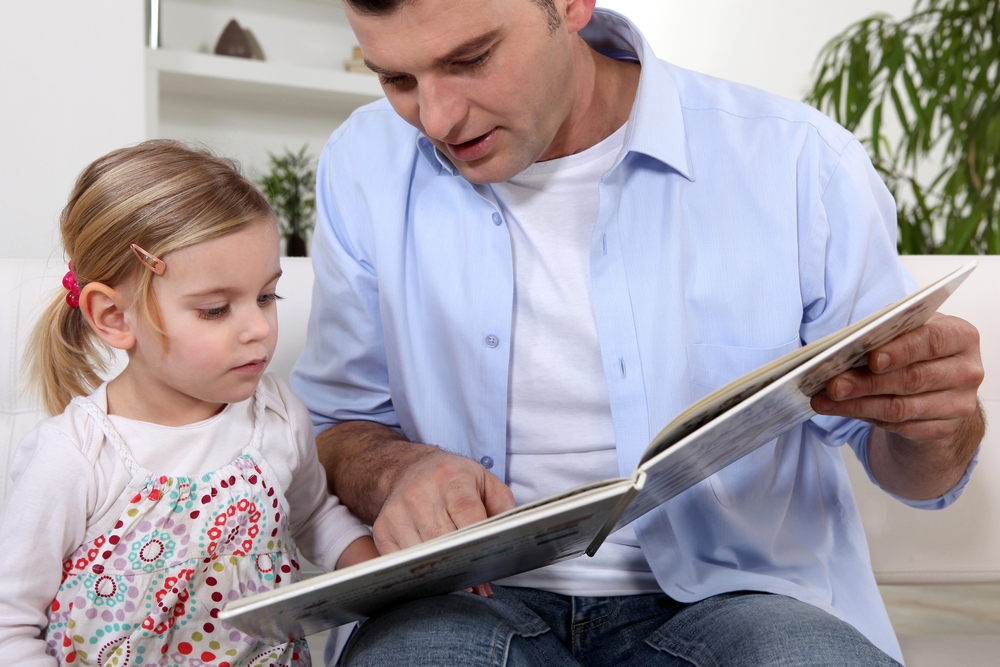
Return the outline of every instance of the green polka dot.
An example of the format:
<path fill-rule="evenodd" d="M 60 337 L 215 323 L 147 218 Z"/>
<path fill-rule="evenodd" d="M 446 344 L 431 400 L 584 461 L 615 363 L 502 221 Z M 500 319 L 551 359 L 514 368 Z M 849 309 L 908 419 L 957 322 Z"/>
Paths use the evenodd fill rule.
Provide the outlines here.
<path fill-rule="evenodd" d="M 212 641 L 209 643 L 209 647 L 213 650 L 219 650 L 221 647 L 220 643 L 216 641 Z"/>
<path fill-rule="evenodd" d="M 217 572 L 222 572 L 224 568 L 223 564 L 217 562 L 213 564 L 213 569 Z"/>
<path fill-rule="evenodd" d="M 132 508 L 128 510 L 126 514 L 130 517 L 135 517 L 138 513 L 138 509 L 134 508 Z"/>
<path fill-rule="evenodd" d="M 196 632 L 192 634 L 192 639 L 197 642 L 198 642 L 202 641 L 203 637 L 203 636 L 200 632 Z"/>

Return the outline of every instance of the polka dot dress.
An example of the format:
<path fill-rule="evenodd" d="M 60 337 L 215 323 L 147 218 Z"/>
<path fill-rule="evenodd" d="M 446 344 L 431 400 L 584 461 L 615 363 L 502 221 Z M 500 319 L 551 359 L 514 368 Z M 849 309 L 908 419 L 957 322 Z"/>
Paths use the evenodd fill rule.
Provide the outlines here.
<path fill-rule="evenodd" d="M 264 399 L 259 388 L 255 400 L 255 423 L 251 446 L 234 462 L 220 470 L 194 478 L 156 476 L 137 465 L 130 452 L 105 415 L 91 400 L 74 399 L 94 417 L 134 473 L 127 500 L 113 529 L 79 548 L 63 563 L 63 582 L 50 608 L 46 640 L 50 651 L 62 664 L 125 667 L 137 665 L 234 666 L 311 665 L 305 640 L 275 645 L 250 637 L 216 619 L 225 602 L 297 581 L 299 573 L 283 494 L 264 479 L 257 450 L 262 437 Z"/>

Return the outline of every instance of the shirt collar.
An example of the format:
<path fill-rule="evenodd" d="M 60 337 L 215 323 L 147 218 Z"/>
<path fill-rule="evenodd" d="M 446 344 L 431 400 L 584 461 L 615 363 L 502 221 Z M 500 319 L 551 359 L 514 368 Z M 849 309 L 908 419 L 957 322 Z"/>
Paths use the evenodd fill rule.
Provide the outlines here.
<path fill-rule="evenodd" d="M 590 21 L 580 32 L 581 37 L 598 52 L 613 58 L 637 60 L 642 66 L 637 94 L 629 119 L 625 143 L 626 152 L 642 153 L 667 164 L 690 180 L 694 180 L 684 127 L 684 121 L 678 91 L 668 69 L 658 61 L 650 46 L 636 26 L 624 16 L 611 10 L 596 8 Z M 423 134 L 418 134 L 418 148 L 439 174 L 443 171 L 455 176 L 460 174 L 452 163 Z"/>

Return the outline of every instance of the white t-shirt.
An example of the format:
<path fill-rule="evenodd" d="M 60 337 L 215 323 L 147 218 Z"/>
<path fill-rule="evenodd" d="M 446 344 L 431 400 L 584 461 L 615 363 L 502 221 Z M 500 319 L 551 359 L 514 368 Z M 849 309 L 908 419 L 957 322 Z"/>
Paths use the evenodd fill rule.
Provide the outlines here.
<path fill-rule="evenodd" d="M 511 355 L 508 395 L 506 478 L 518 505 L 589 482 L 620 476 L 611 412 L 591 296 L 590 262 L 593 231 L 598 216 L 600 178 L 613 166 L 623 148 L 626 129 L 624 125 L 605 140 L 581 153 L 535 164 L 508 181 L 492 185 L 510 232 L 515 279 Z M 613 595 L 661 591 L 629 526 L 611 535 L 594 558 L 580 557 L 506 579 L 501 584 L 531 587 L 568 595 Z"/>

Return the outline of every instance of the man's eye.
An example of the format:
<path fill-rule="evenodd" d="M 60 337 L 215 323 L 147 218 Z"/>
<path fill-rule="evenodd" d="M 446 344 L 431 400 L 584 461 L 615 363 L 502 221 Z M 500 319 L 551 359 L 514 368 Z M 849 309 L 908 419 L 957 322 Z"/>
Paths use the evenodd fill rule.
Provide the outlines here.
<path fill-rule="evenodd" d="M 412 78 L 407 75 L 385 75 L 379 74 L 379 80 L 382 85 L 393 87 L 402 87 L 412 82 Z"/>
<path fill-rule="evenodd" d="M 487 51 L 482 54 L 474 58 L 458 62 L 457 64 L 461 67 L 467 69 L 475 69 L 484 65 L 490 59 L 491 51 Z"/>

